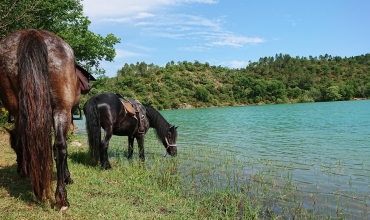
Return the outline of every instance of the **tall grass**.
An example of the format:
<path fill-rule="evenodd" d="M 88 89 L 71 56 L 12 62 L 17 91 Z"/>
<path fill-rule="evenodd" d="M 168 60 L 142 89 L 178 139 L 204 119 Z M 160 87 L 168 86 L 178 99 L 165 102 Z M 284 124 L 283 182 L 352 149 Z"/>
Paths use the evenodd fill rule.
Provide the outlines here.
<path fill-rule="evenodd" d="M 339 213 L 334 216 L 328 216 L 316 211 L 315 198 L 304 196 L 293 182 L 291 169 L 293 165 L 289 166 L 276 164 L 272 161 L 260 161 L 249 158 L 247 163 L 238 160 L 231 154 L 224 153 L 210 147 L 192 148 L 188 146 L 178 146 L 178 156 L 173 158 L 166 154 L 162 144 L 157 141 L 154 133 L 148 133 L 145 142 L 146 161 L 142 162 L 137 158 L 138 154 L 136 144 L 133 161 L 128 161 L 126 157 L 127 149 L 127 137 L 113 137 L 110 144 L 109 155 L 113 170 L 102 170 L 98 167 L 91 166 L 89 155 L 87 151 L 87 142 L 84 136 L 74 136 L 69 139 L 69 151 L 68 162 L 74 184 L 67 186 L 68 198 L 71 205 L 70 209 L 65 212 L 58 212 L 47 204 L 37 204 L 32 201 L 31 187 L 28 179 L 21 179 L 16 173 L 15 156 L 6 140 L 7 136 L 4 132 L 1 136 L 0 156 L 0 219 L 158 219 L 303 219 L 352 218 L 346 213 Z M 54 180 L 53 186 L 57 185 Z"/>

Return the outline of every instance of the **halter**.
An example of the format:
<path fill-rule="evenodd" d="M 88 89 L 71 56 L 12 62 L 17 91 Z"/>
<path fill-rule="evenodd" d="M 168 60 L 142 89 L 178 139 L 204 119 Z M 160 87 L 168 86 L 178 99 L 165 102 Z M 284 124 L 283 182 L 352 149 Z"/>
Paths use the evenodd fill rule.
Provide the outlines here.
<path fill-rule="evenodd" d="M 165 137 L 165 141 L 167 146 L 166 145 L 166 149 L 167 151 L 169 147 L 175 147 L 178 145 L 174 144 L 169 144 L 167 137 Z"/>

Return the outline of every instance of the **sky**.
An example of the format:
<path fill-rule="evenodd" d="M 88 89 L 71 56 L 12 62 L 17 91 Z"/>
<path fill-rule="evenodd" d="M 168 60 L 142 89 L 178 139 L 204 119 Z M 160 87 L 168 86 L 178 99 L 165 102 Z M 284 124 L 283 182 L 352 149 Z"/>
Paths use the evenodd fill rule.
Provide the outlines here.
<path fill-rule="evenodd" d="M 91 22 L 89 30 L 104 37 L 111 33 L 121 39 L 121 43 L 115 45 L 116 56 L 113 62 L 102 62 L 101 67 L 105 69 L 107 77 L 115 77 L 117 72 L 125 64 L 141 62 L 163 66 L 172 61 L 176 63 L 184 61 L 206 63 L 212 65 L 233 68 L 245 68 L 249 62 L 257 62 L 262 57 L 273 57 L 277 54 L 288 54 L 293 57 L 316 57 L 327 54 L 333 56 L 349 57 L 370 53 L 370 0 L 364 0 L 103 0 L 83 0 L 84 13 Z"/>

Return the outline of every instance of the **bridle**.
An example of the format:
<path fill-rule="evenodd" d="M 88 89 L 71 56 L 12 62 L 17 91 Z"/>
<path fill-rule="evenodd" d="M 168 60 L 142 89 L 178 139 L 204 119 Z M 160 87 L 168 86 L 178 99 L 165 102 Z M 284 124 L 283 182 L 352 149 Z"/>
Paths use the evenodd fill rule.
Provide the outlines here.
<path fill-rule="evenodd" d="M 167 151 L 169 147 L 175 147 L 178 145 L 174 144 L 169 144 L 167 137 L 165 137 L 166 149 Z"/>

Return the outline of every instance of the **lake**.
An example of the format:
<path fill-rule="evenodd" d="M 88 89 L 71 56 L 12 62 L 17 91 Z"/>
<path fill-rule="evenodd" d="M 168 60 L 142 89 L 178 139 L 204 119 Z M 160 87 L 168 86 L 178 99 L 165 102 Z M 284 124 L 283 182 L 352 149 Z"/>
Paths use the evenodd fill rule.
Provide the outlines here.
<path fill-rule="evenodd" d="M 247 177 L 240 179 L 246 182 L 241 184 L 246 184 L 258 177 L 258 174 L 271 175 L 270 181 L 277 182 L 271 185 L 281 185 L 280 179 L 282 175 L 294 184 L 304 207 L 308 209 L 314 209 L 319 212 L 334 214 L 340 212 L 346 213 L 350 218 L 357 219 L 369 218 L 370 208 L 370 100 L 356 101 L 268 105 L 177 110 L 159 111 L 170 123 L 178 126 L 178 154 L 197 151 L 197 161 L 209 156 L 209 151 L 205 152 L 201 149 L 209 148 L 233 157 L 245 166 L 235 166 L 236 171 Z M 78 125 L 81 121 L 76 122 L 82 133 L 84 125 Z M 223 163 L 216 158 L 214 163 Z M 276 206 L 275 211 L 280 212 Z"/>

